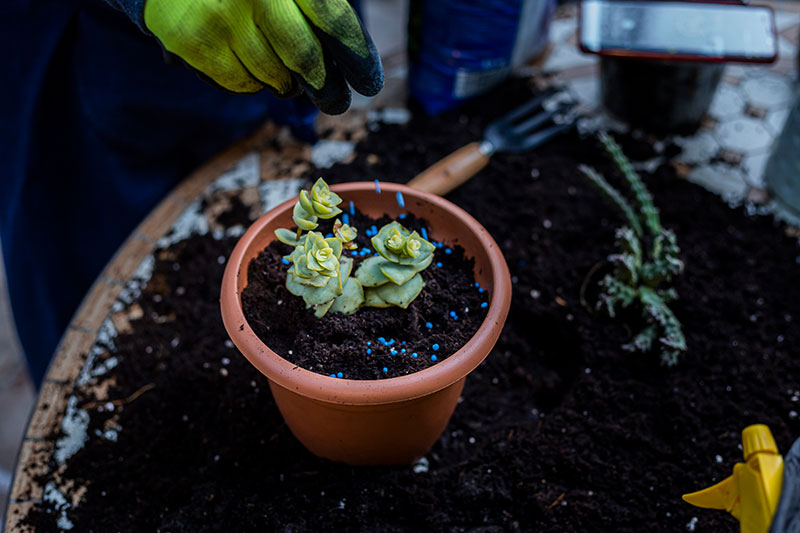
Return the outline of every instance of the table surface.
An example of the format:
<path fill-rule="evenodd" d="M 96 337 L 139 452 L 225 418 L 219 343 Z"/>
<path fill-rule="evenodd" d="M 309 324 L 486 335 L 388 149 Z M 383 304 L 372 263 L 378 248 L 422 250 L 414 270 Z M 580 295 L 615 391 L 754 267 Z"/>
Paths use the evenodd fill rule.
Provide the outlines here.
<path fill-rule="evenodd" d="M 16 531 L 29 508 L 45 498 L 59 498 L 58 479 L 65 460 L 81 443 L 81 425 L 86 413 L 77 407 L 76 389 L 98 387 L 96 378 L 110 369 L 108 359 L 97 357 L 108 351 L 116 334 L 128 330 L 135 313 L 129 305 L 146 282 L 154 251 L 193 233 L 221 231 L 214 218 L 237 196 L 257 214 L 294 195 L 307 178 L 312 164 L 320 167 L 351 158 L 355 143 L 366 135 L 370 120 L 406 121 L 409 113 L 392 105 L 404 101 L 404 58 L 399 55 L 386 58 L 387 87 L 376 100 L 355 102 L 360 106 L 337 118 L 321 116 L 318 131 L 327 131 L 325 139 L 313 147 L 294 142 L 285 131 L 269 125 L 225 150 L 187 178 L 165 198 L 134 231 L 94 283 L 61 340 L 42 387 L 20 450 L 6 516 L 6 531 Z M 762 173 L 772 141 L 782 127 L 792 103 L 794 58 L 800 24 L 800 5 L 776 3 L 782 59 L 770 67 L 729 66 L 705 123 L 694 136 L 673 139 L 683 146 L 683 153 L 673 162 L 686 178 L 730 200 L 764 200 Z M 579 54 L 575 46 L 575 23 L 572 8 L 562 9 L 551 30 L 552 45 L 547 56 L 529 71 L 537 84 L 561 84 L 596 118 L 593 127 L 619 128 L 612 119 L 598 112 L 599 104 L 596 57 Z M 66 436 L 55 442 L 47 438 L 60 428 Z M 42 485 L 33 478 L 44 473 L 53 481 Z M 54 456 L 57 465 L 53 471 L 42 470 Z M 389 111 L 369 111 L 389 107 Z"/>

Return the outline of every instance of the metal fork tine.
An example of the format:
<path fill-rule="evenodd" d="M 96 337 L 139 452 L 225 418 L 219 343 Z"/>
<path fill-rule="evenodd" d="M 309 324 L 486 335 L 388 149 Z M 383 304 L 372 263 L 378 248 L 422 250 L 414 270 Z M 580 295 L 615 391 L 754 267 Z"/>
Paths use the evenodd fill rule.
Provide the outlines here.
<path fill-rule="evenodd" d="M 521 106 L 513 110 L 496 121 L 494 122 L 497 124 L 510 124 L 522 118 L 541 105 L 546 99 L 554 94 L 553 91 L 545 91 Z"/>
<path fill-rule="evenodd" d="M 561 111 L 558 109 L 547 111 L 543 111 L 527 119 L 511 128 L 512 133 L 519 135 L 522 135 L 534 129 L 548 121 L 552 116 Z"/>
<path fill-rule="evenodd" d="M 564 123 L 555 125 L 545 129 L 537 131 L 526 138 L 521 142 L 522 150 L 528 150 L 533 149 L 543 144 L 551 138 L 570 128 L 574 125 L 574 121 L 569 121 Z"/>

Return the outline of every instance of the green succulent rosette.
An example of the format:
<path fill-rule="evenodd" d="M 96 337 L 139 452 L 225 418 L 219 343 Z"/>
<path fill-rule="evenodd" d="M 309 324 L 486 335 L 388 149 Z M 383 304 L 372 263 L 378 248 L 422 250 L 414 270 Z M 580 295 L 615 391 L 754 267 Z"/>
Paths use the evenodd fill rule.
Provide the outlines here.
<path fill-rule="evenodd" d="M 323 317 L 331 308 L 337 299 L 347 294 L 342 301 L 337 303 L 337 311 L 347 314 L 355 312 L 363 300 L 363 292 L 357 281 L 350 278 L 353 262 L 351 258 L 341 258 L 343 243 L 338 237 L 324 238 L 321 234 L 312 231 L 304 236 L 291 254 L 285 257 L 292 265 L 287 273 L 286 286 L 291 293 L 303 298 L 308 308 L 313 308 L 317 317 Z"/>
<path fill-rule="evenodd" d="M 341 240 L 345 249 L 352 250 L 359 248 L 355 242 L 354 242 L 357 236 L 357 229 L 347 224 L 343 224 L 338 218 L 334 224 L 333 232 L 334 236 Z"/>
<path fill-rule="evenodd" d="M 343 201 L 336 193 L 332 192 L 326 182 L 320 177 L 312 187 L 310 192 L 305 190 L 300 191 L 298 200 L 293 209 L 293 220 L 300 230 L 310 231 L 318 227 L 317 219 L 329 219 L 339 215 L 342 211 L 337 206 Z"/>
<path fill-rule="evenodd" d="M 396 221 L 383 226 L 371 240 L 373 246 L 379 255 L 368 258 L 363 261 L 356 272 L 355 277 L 365 289 L 364 298 L 364 305 L 374 307 L 384 307 L 397 306 L 405 308 L 418 296 L 424 286 L 424 282 L 419 273 L 432 263 L 435 247 L 416 232 L 411 232 Z"/>

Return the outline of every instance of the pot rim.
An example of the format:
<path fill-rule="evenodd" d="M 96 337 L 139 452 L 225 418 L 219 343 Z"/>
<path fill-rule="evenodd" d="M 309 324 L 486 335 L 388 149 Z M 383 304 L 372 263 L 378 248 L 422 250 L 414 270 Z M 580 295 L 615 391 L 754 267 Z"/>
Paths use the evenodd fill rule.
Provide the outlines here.
<path fill-rule="evenodd" d="M 256 335 L 245 318 L 238 286 L 240 276 L 246 276 L 249 265 L 242 264 L 246 251 L 272 220 L 294 205 L 297 199 L 288 200 L 263 215 L 251 225 L 238 242 L 228 260 L 223 278 L 220 302 L 224 326 L 235 345 L 246 358 L 274 384 L 316 400 L 345 405 L 377 405 L 411 400 L 437 392 L 462 379 L 479 365 L 492 349 L 499 336 L 509 311 L 511 295 L 510 273 L 500 248 L 485 228 L 467 212 L 439 196 L 419 191 L 398 183 L 380 182 L 381 189 L 393 195 L 400 191 L 407 199 L 418 198 L 462 220 L 477 238 L 489 258 L 490 273 L 493 287 L 487 315 L 476 332 L 460 349 L 439 363 L 428 368 L 408 375 L 378 380 L 362 380 L 335 378 L 307 370 L 285 359 L 274 351 Z M 375 182 L 353 182 L 331 186 L 332 190 L 343 196 L 352 191 L 375 188 Z"/>

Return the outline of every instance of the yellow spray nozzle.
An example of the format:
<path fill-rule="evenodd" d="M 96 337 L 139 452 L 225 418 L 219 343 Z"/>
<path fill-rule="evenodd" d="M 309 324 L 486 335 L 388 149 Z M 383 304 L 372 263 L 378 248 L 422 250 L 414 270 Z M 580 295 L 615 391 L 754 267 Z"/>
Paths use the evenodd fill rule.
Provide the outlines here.
<path fill-rule="evenodd" d="M 723 509 L 729 512 L 740 521 L 740 532 L 745 533 L 767 533 L 780 498 L 783 478 L 783 459 L 778 450 L 770 429 L 765 425 L 757 424 L 746 427 L 742 433 L 742 445 L 745 462 L 735 464 L 732 475 L 717 484 L 697 492 L 683 495 L 683 499 L 693 505 L 704 508 Z"/>
<path fill-rule="evenodd" d="M 759 453 L 778 454 L 778 449 L 772 434 L 768 426 L 761 424 L 755 424 L 745 428 L 742 432 L 742 436 L 743 454 L 745 461 L 749 461 L 753 454 Z"/>

